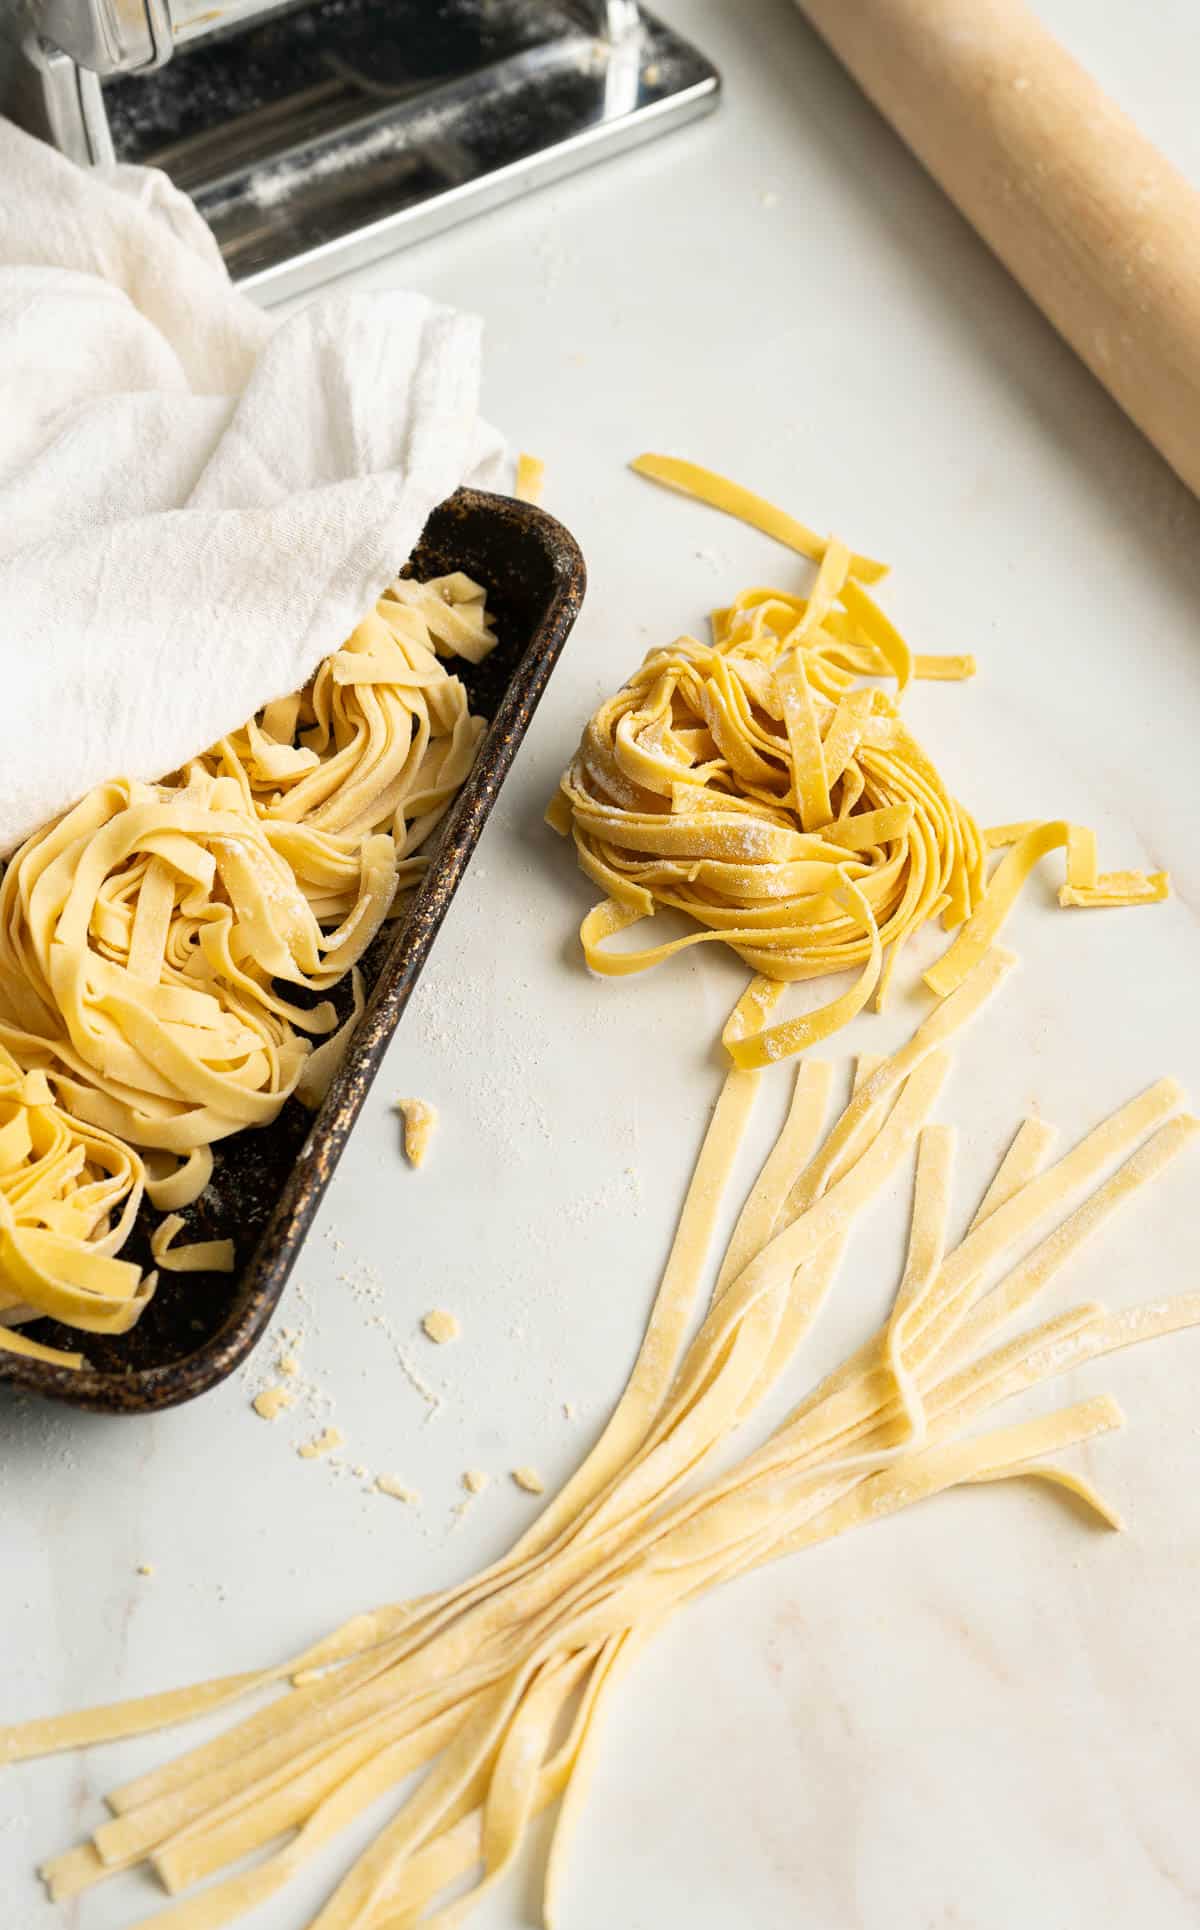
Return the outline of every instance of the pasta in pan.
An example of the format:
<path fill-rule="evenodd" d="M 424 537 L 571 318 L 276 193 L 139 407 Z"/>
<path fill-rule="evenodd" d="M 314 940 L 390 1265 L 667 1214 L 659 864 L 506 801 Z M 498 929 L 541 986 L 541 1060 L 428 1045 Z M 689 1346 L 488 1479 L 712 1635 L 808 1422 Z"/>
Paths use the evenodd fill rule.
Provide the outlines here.
<path fill-rule="evenodd" d="M 0 887 L 0 1065 L 11 1068 L 4 1104 L 18 1108 L 0 1136 L 0 1189 L 40 1203 L 19 1248 L 43 1255 L 36 1281 L 0 1218 L 0 1317 L 45 1313 L 91 1331 L 121 1332 L 136 1319 L 155 1282 L 116 1258 L 144 1193 L 173 1216 L 200 1196 L 212 1173 L 212 1147 L 230 1133 L 271 1122 L 291 1093 L 317 1104 L 336 1067 L 346 1036 L 327 993 L 353 970 L 426 862 L 421 849 L 468 773 L 484 727 L 443 657 L 479 662 L 495 642 L 483 590 L 459 573 L 423 584 L 400 579 L 301 693 L 276 701 L 189 766 L 158 784 L 119 780 L 98 787 L 13 855 Z M 169 1236 L 155 1241 L 157 1265 L 180 1270 L 232 1266 L 228 1242 L 176 1247 Z M 46 1140 L 50 1121 L 69 1149 L 38 1186 L 28 1181 L 25 1139 Z M 95 1175 L 108 1159 L 113 1173 L 103 1184 Z M 0 1347 L 18 1343 L 0 1326 Z"/>
<path fill-rule="evenodd" d="M 58 1105 L 43 1071 L 25 1070 L 0 1043 L 0 1324 L 0 1343 L 11 1350 L 74 1367 L 80 1359 L 10 1331 L 7 1323 L 44 1314 L 92 1332 L 125 1332 L 139 1316 L 150 1289 L 136 1268 L 116 1258 L 136 1215 L 144 1186 L 141 1162 L 128 1145 L 67 1115 Z"/>

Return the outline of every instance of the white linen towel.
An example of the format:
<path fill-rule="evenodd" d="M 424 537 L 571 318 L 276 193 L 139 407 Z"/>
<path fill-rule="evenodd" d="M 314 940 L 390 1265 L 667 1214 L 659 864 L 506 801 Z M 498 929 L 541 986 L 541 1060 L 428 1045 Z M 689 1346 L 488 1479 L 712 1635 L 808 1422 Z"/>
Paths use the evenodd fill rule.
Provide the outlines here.
<path fill-rule="evenodd" d="M 303 682 L 359 621 L 411 551 L 431 509 L 463 482 L 496 483 L 504 445 L 478 417 L 481 323 L 406 292 L 332 293 L 276 324 L 231 285 L 210 233 L 190 202 L 159 173 L 129 167 L 89 173 L 0 119 L 0 857 L 97 782 L 119 775 L 156 779 Z"/>

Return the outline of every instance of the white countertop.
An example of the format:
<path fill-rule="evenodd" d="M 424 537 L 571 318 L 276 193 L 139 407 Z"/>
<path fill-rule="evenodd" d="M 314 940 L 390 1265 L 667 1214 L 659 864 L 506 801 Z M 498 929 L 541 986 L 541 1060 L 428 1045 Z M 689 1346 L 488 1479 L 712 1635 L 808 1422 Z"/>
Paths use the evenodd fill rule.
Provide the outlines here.
<path fill-rule="evenodd" d="M 982 820 L 1069 813 L 1097 826 L 1103 864 L 1168 866 L 1177 895 L 1157 911 L 1060 915 L 1047 878 L 1031 889 L 1011 927 L 1024 970 L 970 1037 L 942 1115 L 960 1121 L 962 1209 L 1029 1106 L 1074 1134 L 1165 1070 L 1200 1090 L 1200 866 L 1194 772 L 1200 705 L 1200 510 L 977 242 L 782 0 L 670 0 L 670 11 L 724 67 L 727 98 L 716 117 L 367 271 L 364 284 L 398 278 L 487 316 L 487 412 L 548 464 L 547 502 L 579 536 L 591 570 L 588 602 L 346 1155 L 281 1312 L 324 1404 L 265 1425 L 248 1405 L 271 1357 L 193 1406 L 149 1420 L 100 1420 L 0 1395 L 0 1609 L 8 1716 L 47 1712 L 272 1661 L 358 1609 L 468 1573 L 534 1515 L 505 1472 L 530 1462 L 557 1485 L 596 1434 L 630 1364 L 720 1069 L 710 1044 L 744 974 L 709 946 L 642 979 L 590 981 L 574 937 L 591 892 L 540 814 L 588 711 L 643 654 L 751 580 L 801 580 L 790 559 L 750 533 L 631 478 L 623 464 L 644 447 L 707 460 L 895 565 L 885 601 L 921 648 L 978 652 L 977 683 L 915 690 L 910 719 Z M 679 1619 L 641 1662 L 614 1715 L 571 1867 L 563 1930 L 1084 1930 L 1184 1930 L 1200 1921 L 1200 1424 L 1200 1336 L 1187 1336 L 1092 1366 L 1046 1398 L 1114 1391 L 1130 1427 L 1079 1458 L 1129 1517 L 1124 1537 L 1091 1530 L 1069 1506 L 1020 1485 L 955 1494 L 734 1586 Z M 154 1909 L 157 1891 L 130 1878 L 60 1914 L 43 1901 L 29 1866 L 99 1820 L 98 1792 L 166 1753 L 155 1741 L 25 1766 L 0 1779 L 2 1930 L 110 1930 Z M 1200 24 L 1191 5 L 1042 0 L 1043 13 L 1192 177 L 1200 180 Z M 1052 1304 L 1099 1294 L 1116 1303 L 1194 1287 L 1194 1157 L 1076 1264 Z M 896 1212 L 866 1227 L 793 1388 L 873 1325 L 896 1275 Z M 403 1091 L 437 1103 L 442 1129 L 423 1173 L 403 1167 L 390 1100 Z M 252 1921 L 263 1930 L 297 1930 L 345 1860 L 344 1848 Z M 922 1003 L 913 995 L 835 1044 L 880 1049 L 905 1035 Z M 477 1923 L 502 1930 L 530 1921 L 537 1855 Z M 348 1464 L 396 1473 L 422 1493 L 419 1509 L 365 1491 Z M 346 1434 L 342 1470 L 295 1455 L 324 1416 Z M 458 1314 L 462 1339 L 439 1351 L 417 1329 L 435 1305 Z M 462 1470 L 487 1468 L 494 1484 L 458 1517 Z M 755 1145 L 783 1104 L 783 1072 L 769 1082 Z M 403 1373 L 400 1352 L 441 1399 L 435 1412 Z"/>

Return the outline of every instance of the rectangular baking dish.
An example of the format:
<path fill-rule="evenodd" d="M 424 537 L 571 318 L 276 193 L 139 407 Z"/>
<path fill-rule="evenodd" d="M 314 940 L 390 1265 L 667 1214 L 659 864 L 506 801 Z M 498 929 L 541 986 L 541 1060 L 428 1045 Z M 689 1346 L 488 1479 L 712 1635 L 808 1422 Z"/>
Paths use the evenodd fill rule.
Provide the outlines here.
<path fill-rule="evenodd" d="M 137 1327 L 122 1337 L 83 1335 L 44 1319 L 23 1329 L 33 1337 L 85 1353 L 89 1364 L 78 1372 L 0 1352 L 0 1381 L 87 1409 L 122 1414 L 155 1412 L 191 1399 L 222 1381 L 248 1356 L 270 1321 L 328 1183 L 582 601 L 586 580 L 582 556 L 570 533 L 539 508 L 497 495 L 462 489 L 432 514 L 407 571 L 420 579 L 461 570 L 485 586 L 498 633 L 498 645 L 480 666 L 450 662 L 469 689 L 473 709 L 491 720 L 474 766 L 435 838 L 430 865 L 401 924 L 385 928 L 362 962 L 369 1001 L 344 1063 L 316 1117 L 292 1099 L 270 1128 L 236 1134 L 217 1147 L 213 1181 L 189 1215 L 186 1238 L 233 1238 L 238 1265 L 232 1275 L 165 1273 Z M 143 1212 L 125 1253 L 149 1265 L 148 1231 L 158 1216 Z"/>

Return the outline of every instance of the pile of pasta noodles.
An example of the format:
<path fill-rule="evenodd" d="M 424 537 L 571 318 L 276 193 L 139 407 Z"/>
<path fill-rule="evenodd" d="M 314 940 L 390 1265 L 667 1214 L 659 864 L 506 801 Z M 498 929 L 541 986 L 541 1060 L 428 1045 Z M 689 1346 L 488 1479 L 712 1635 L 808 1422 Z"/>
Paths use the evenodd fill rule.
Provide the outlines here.
<path fill-rule="evenodd" d="M 77 1358 L 12 1333 L 12 1321 L 46 1314 L 88 1332 L 124 1333 L 140 1315 L 157 1277 L 117 1258 L 144 1194 L 169 1216 L 151 1238 L 156 1265 L 176 1269 L 231 1268 L 230 1242 L 171 1243 L 183 1224 L 178 1211 L 197 1200 L 213 1173 L 213 1146 L 231 1133 L 272 1122 L 291 1093 L 315 1105 L 332 1076 L 362 1002 L 355 965 L 426 863 L 421 849 L 469 771 L 484 726 L 443 656 L 479 662 L 495 642 L 483 589 L 459 573 L 422 583 L 400 579 L 301 693 L 280 700 L 162 784 L 119 780 L 99 786 L 12 856 L 0 891 L 0 1346 L 78 1365 Z M 344 1026 L 326 993 L 354 972 L 354 1013 Z"/>
<path fill-rule="evenodd" d="M 589 967 L 608 976 L 637 972 L 699 942 L 725 942 L 761 976 L 755 988 L 857 970 L 854 986 L 819 1009 L 753 1036 L 725 1038 L 741 1065 L 799 1052 L 835 1032 L 873 999 L 880 1008 L 903 944 L 932 918 L 962 930 L 947 954 L 924 976 L 939 996 L 951 990 L 992 942 L 1030 869 L 1050 851 L 1066 846 L 1065 906 L 1116 906 L 1154 902 L 1169 892 L 1165 873 L 1098 873 L 1094 835 L 1068 822 L 1030 822 L 983 829 L 949 792 L 935 764 L 903 723 L 900 700 L 911 678 L 960 679 L 974 674 L 973 658 L 915 655 L 869 593 L 884 566 L 817 535 L 759 498 L 693 463 L 645 455 L 632 465 L 638 472 L 746 520 L 820 565 L 809 596 L 755 587 L 713 614 L 711 644 L 685 636 L 647 656 L 639 671 L 591 719 L 548 815 L 557 830 L 573 835 L 580 866 L 606 895 L 582 923 L 581 940 Z M 607 941 L 660 906 L 684 912 L 703 929 L 647 949 L 611 949 Z M 989 879 L 988 853 L 1010 847 Z M 863 679 L 891 680 L 895 695 Z"/>
<path fill-rule="evenodd" d="M 1112 1313 L 1091 1299 L 1011 1331 L 1106 1220 L 1167 1169 L 1198 1131 L 1173 1080 L 1160 1080 L 1055 1158 L 1053 1128 L 1035 1117 L 1021 1124 L 962 1238 L 950 1238 L 955 1134 L 931 1119 L 958 1032 L 992 996 L 1014 961 L 994 947 L 891 1058 L 859 1061 L 851 1099 L 825 1131 L 832 1068 L 812 1057 L 799 1064 L 789 1116 L 742 1209 L 707 1302 L 703 1290 L 708 1246 L 762 1072 L 732 1068 L 710 1122 L 637 1363 L 602 1436 L 577 1473 L 506 1557 L 460 1586 L 358 1616 L 291 1662 L 161 1695 L 0 1730 L 0 1761 L 143 1734 L 257 1693 L 270 1699 L 224 1732 L 114 1791 L 92 1839 L 53 1858 L 42 1871 L 53 1898 L 65 1900 L 138 1865 L 149 1865 L 170 1894 L 205 1886 L 140 1920 L 141 1930 L 222 1930 L 281 1889 L 380 1796 L 395 1795 L 394 1813 L 309 1921 L 309 1930 L 450 1930 L 508 1872 L 538 1811 L 559 1804 L 545 1880 L 545 1924 L 558 1922 L 566 1846 L 585 1793 L 603 1717 L 631 1661 L 677 1610 L 715 1585 L 957 1486 L 1025 1476 L 1068 1489 L 1111 1528 L 1120 1520 L 1087 1480 L 1055 1457 L 1122 1424 L 1116 1403 L 1101 1393 L 1016 1423 L 973 1429 L 997 1405 L 1116 1348 L 1200 1323 L 1200 1294 Z M 712 1472 L 715 1455 L 745 1430 L 782 1379 L 831 1291 L 857 1218 L 892 1180 L 915 1171 L 907 1255 L 886 1323 L 725 1472 Z"/>

